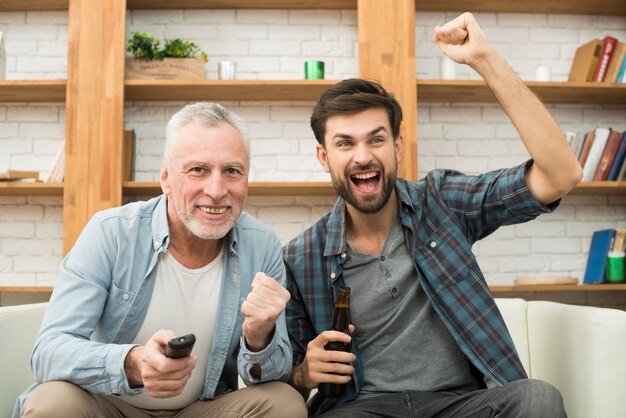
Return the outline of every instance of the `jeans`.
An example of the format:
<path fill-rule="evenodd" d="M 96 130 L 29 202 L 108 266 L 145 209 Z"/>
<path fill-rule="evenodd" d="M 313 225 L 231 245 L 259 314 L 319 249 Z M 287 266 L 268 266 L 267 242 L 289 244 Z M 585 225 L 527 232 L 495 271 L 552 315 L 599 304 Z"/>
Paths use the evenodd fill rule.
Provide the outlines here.
<path fill-rule="evenodd" d="M 549 384 L 539 380 L 526 379 L 512 382 L 502 386 L 476 391 L 461 395 L 448 392 L 406 392 L 386 393 L 346 403 L 319 416 L 325 418 L 355 418 L 378 417 L 401 418 L 426 418 L 430 417 L 445 418 L 462 418 L 466 417 L 481 418 L 491 418 L 496 417 L 505 418 L 567 418 L 562 397 L 559 391 Z"/>

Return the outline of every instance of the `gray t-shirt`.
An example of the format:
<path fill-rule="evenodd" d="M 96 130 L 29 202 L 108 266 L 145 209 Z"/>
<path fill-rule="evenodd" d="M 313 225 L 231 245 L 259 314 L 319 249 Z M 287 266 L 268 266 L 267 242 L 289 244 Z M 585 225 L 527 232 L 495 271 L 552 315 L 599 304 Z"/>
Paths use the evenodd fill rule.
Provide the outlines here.
<path fill-rule="evenodd" d="M 350 249 L 344 262 L 343 274 L 346 285 L 351 287 L 350 316 L 356 328 L 354 336 L 363 360 L 365 381 L 359 397 L 366 397 L 375 393 L 409 391 L 447 391 L 463 393 L 479 389 L 470 369 L 470 364 L 433 308 L 427 296 L 420 285 L 419 275 L 404 243 L 402 228 L 396 218 L 393 223 L 380 256 L 363 254 Z"/>

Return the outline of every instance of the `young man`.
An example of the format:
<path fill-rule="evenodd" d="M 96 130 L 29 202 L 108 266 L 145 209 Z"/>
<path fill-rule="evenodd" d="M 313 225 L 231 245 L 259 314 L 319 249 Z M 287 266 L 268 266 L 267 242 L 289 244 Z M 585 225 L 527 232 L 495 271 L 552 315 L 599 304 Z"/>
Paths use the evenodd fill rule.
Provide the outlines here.
<path fill-rule="evenodd" d="M 471 13 L 467 13 L 435 30 L 434 39 L 444 53 L 457 62 L 468 64 L 483 77 L 514 124 L 533 159 L 518 166 L 471 177 L 452 170 L 435 170 L 416 183 L 397 178 L 397 166 L 403 152 L 403 139 L 400 135 L 401 110 L 398 102 L 377 83 L 354 79 L 342 81 L 321 96 L 310 120 L 317 142 L 317 156 L 340 196 L 332 211 L 284 247 L 288 287 L 292 297 L 287 307 L 288 328 L 294 353 L 294 368 L 289 382 L 305 395 L 322 382 L 347 383 L 347 393 L 338 399 L 315 396 L 309 404 L 310 414 L 328 417 L 495 417 L 565 417 L 561 395 L 554 387 L 537 380 L 528 380 L 505 325 L 471 250 L 472 244 L 503 225 L 525 222 L 556 208 L 559 199 L 581 180 L 582 172 L 553 118 L 490 45 Z M 350 285 L 352 336 L 329 330 L 338 286 Z M 324 351 L 327 342 L 352 340 L 352 353 Z M 486 390 L 486 380 L 496 385 Z"/>
<path fill-rule="evenodd" d="M 22 396 L 14 414 L 26 417 L 232 417 L 247 416 L 290 417 L 307 416 L 302 396 L 285 383 L 268 381 L 287 381 L 293 361 L 283 312 L 290 295 L 284 287 L 285 277 L 280 240 L 265 226 L 242 210 L 248 187 L 249 154 L 243 121 L 218 104 L 199 103 L 185 107 L 170 119 L 160 177 L 163 195 L 146 202 L 138 202 L 96 213 L 63 263 L 32 357 L 32 368 L 39 383 Z M 181 359 L 165 357 L 165 348 L 169 339 L 193 332 L 197 339 L 192 355 Z M 251 386 L 238 391 L 238 375 Z"/>

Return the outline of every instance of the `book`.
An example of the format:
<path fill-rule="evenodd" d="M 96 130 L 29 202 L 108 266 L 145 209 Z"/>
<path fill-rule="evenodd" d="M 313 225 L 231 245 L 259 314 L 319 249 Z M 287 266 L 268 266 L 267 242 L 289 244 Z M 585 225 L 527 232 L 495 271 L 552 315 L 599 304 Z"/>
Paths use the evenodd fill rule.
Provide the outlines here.
<path fill-rule="evenodd" d="M 625 77 L 626 69 L 626 56 L 625 56 L 623 61 L 622 62 L 617 78 L 616 82 L 622 83 L 626 82 L 626 75 Z"/>
<path fill-rule="evenodd" d="M 617 153 L 607 179 L 609 181 L 613 181 L 617 180 L 620 170 L 626 159 L 626 131 L 621 133 L 621 138 L 620 145 L 618 149 Z"/>
<path fill-rule="evenodd" d="M 570 147 L 571 149 L 576 138 L 576 134 L 575 132 L 567 131 L 564 135 L 567 142 Z"/>
<path fill-rule="evenodd" d="M 604 230 L 595 231 L 592 236 L 583 282 L 585 284 L 594 284 L 606 282 L 605 276 L 606 270 L 605 261 L 609 252 L 613 247 L 616 233 L 616 229 L 606 229 Z"/>
<path fill-rule="evenodd" d="M 124 130 L 123 137 L 122 162 L 123 160 L 123 179 L 126 181 L 133 181 L 134 150 L 135 144 L 135 130 Z"/>
<path fill-rule="evenodd" d="M 65 140 L 63 140 L 59 150 L 56 155 L 52 165 L 45 179 L 45 182 L 62 182 L 64 178 L 64 171 L 65 149 Z"/>
<path fill-rule="evenodd" d="M 608 138 L 601 157 L 593 177 L 593 181 L 604 181 L 608 179 L 609 172 L 612 166 L 618 150 L 620 146 L 622 137 L 622 133 L 618 131 L 611 131 Z"/>
<path fill-rule="evenodd" d="M 606 82 L 616 82 L 619 73 L 626 54 L 626 42 L 618 42 L 615 48 L 612 59 L 611 59 L 606 71 L 606 74 L 604 80 Z"/>
<path fill-rule="evenodd" d="M 39 176 L 39 172 L 35 171 L 16 170 L 10 169 L 0 169 L 0 181 L 11 181 L 23 179 L 33 179 L 38 180 Z"/>
<path fill-rule="evenodd" d="M 606 36 L 603 40 L 603 45 L 593 77 L 592 81 L 596 82 L 600 82 L 604 81 L 606 71 L 611 60 L 616 46 L 618 42 L 616 38 L 610 36 Z"/>
<path fill-rule="evenodd" d="M 592 181 L 597 167 L 600 161 L 610 133 L 610 128 L 595 128 L 595 138 L 591 146 L 583 168 L 583 181 Z"/>
<path fill-rule="evenodd" d="M 583 132 L 579 132 L 577 135 L 575 142 L 573 144 L 573 151 L 576 158 L 580 160 L 581 151 L 585 141 L 587 134 L 588 133 Z"/>
<path fill-rule="evenodd" d="M 620 228 L 616 228 L 615 231 L 616 231 L 615 238 L 611 251 L 616 252 L 624 252 L 624 251 L 626 247 L 626 229 Z"/>
<path fill-rule="evenodd" d="M 589 42 L 577 48 L 572 64 L 568 78 L 568 82 L 583 82 L 592 80 L 602 49 L 603 42 L 599 39 L 594 39 Z"/>
<path fill-rule="evenodd" d="M 586 134 L 585 141 L 580 153 L 579 162 L 582 168 L 583 167 L 584 167 L 590 149 L 592 144 L 593 144 L 595 137 L 595 131 L 591 130 L 593 131 L 590 131 Z"/>
<path fill-rule="evenodd" d="M 624 162 L 623 162 L 619 172 L 616 180 L 619 181 L 626 181 L 626 158 Z"/>

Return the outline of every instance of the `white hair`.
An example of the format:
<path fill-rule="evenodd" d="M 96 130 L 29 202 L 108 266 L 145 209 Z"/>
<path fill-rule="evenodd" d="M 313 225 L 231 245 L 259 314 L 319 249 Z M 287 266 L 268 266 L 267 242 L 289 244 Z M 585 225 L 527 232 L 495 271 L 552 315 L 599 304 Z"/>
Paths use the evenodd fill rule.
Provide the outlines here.
<path fill-rule="evenodd" d="M 176 140 L 181 129 L 189 123 L 193 123 L 199 126 L 216 126 L 222 121 L 229 124 L 238 131 L 242 138 L 249 158 L 250 156 L 248 133 L 248 128 L 244 121 L 234 113 L 229 111 L 219 104 L 211 102 L 198 102 L 200 103 L 191 104 L 184 107 L 172 116 L 168 122 L 166 129 L 166 140 L 164 152 L 164 160 L 169 167 L 170 156 Z"/>

